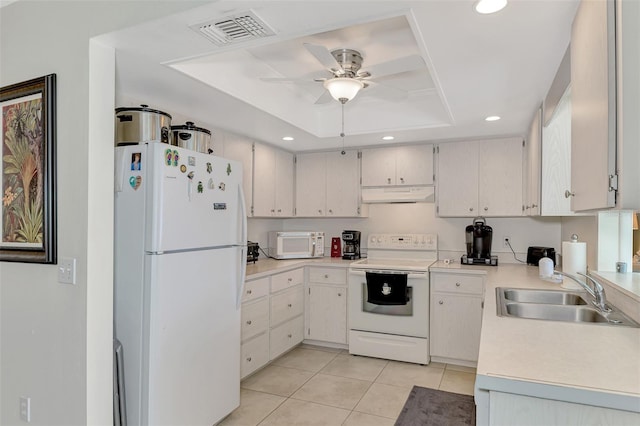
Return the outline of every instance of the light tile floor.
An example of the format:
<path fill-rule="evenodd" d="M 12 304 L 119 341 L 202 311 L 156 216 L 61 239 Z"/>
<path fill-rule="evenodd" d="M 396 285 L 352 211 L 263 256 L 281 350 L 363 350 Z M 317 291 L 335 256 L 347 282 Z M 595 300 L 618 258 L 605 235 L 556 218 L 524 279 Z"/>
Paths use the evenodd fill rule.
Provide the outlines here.
<path fill-rule="evenodd" d="M 276 360 L 241 383 L 241 406 L 221 422 L 219 426 L 265 426 L 269 425 L 286 426 L 308 425 L 345 426 L 393 426 L 413 385 L 444 390 L 450 392 L 473 395 L 476 369 L 432 362 L 428 366 L 350 355 L 344 350 L 305 345 L 301 345 Z"/>

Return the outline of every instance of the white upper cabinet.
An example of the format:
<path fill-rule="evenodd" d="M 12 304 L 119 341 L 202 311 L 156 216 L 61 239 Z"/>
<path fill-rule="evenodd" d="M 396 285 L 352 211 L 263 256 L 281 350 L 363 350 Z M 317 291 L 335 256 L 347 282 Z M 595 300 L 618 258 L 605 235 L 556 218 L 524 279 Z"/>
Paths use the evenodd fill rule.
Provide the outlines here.
<path fill-rule="evenodd" d="M 438 179 L 437 183 L 438 195 L 438 214 L 443 217 L 508 216 L 522 216 L 522 155 L 523 151 L 522 140 L 517 138 L 510 138 L 485 141 L 441 143 L 438 148 Z"/>
<path fill-rule="evenodd" d="M 360 171 L 357 151 L 347 151 L 344 155 L 338 152 L 298 154 L 296 158 L 296 216 L 303 217 L 356 217 L 360 215 L 359 172 Z"/>
<path fill-rule="evenodd" d="M 523 202 L 524 206 L 523 215 L 530 216 L 536 216 L 540 215 L 541 196 L 540 189 L 541 152 L 542 140 L 542 108 L 539 108 L 536 112 L 529 128 L 528 134 L 525 143 L 525 147 L 523 155 Z"/>
<path fill-rule="evenodd" d="M 293 189 L 294 175 L 293 154 L 264 145 L 255 143 L 254 148 L 253 183 L 253 217 L 291 217 L 293 213 Z"/>
<path fill-rule="evenodd" d="M 613 207 L 615 203 L 615 192 L 610 186 L 615 186 L 616 166 L 616 82 L 615 55 L 615 1 L 581 1 L 572 25 L 571 47 L 572 120 L 571 131 L 572 142 L 571 151 L 571 175 L 572 211 L 580 211 Z"/>
<path fill-rule="evenodd" d="M 541 215 L 546 216 L 566 216 L 575 214 L 571 211 L 571 203 L 570 196 L 566 196 L 566 192 L 571 189 L 571 91 L 569 87 L 556 107 L 554 115 L 543 129 L 542 164 Z"/>
<path fill-rule="evenodd" d="M 433 144 L 404 146 L 384 148 L 362 150 L 362 186 L 376 186 L 433 185 Z"/>

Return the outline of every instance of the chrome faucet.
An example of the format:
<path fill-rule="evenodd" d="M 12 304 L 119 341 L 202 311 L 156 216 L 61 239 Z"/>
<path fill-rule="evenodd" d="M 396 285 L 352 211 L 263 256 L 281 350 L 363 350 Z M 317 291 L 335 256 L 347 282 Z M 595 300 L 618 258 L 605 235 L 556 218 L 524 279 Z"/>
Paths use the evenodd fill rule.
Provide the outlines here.
<path fill-rule="evenodd" d="M 593 289 L 585 282 L 581 281 L 575 276 L 564 272 L 554 271 L 554 274 L 558 274 L 562 276 L 568 277 L 577 283 L 587 291 L 593 298 L 592 304 L 597 307 L 600 311 L 605 312 L 610 312 L 611 310 L 606 304 L 606 300 L 605 291 L 602 285 L 595 279 L 589 275 L 577 272 L 577 274 L 584 277 L 593 283 Z"/>

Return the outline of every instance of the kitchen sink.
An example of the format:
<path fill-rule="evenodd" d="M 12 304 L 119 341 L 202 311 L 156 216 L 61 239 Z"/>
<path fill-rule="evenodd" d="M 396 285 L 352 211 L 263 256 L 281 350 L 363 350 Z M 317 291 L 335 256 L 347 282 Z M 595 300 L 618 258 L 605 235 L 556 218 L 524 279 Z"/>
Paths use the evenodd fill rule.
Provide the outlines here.
<path fill-rule="evenodd" d="M 504 289 L 504 298 L 509 301 L 515 302 L 548 304 L 555 305 L 588 305 L 588 302 L 584 299 L 589 297 L 587 293 L 580 294 L 576 292 L 570 292 L 550 290 L 518 289 Z"/>
<path fill-rule="evenodd" d="M 640 327 L 636 322 L 614 307 L 609 305 L 611 312 L 602 312 L 597 309 L 589 302 L 590 296 L 585 292 L 570 292 L 551 290 L 525 289 L 518 289 L 498 287 L 496 291 L 497 307 L 497 316 L 541 320 L 596 324 L 618 326 Z"/>

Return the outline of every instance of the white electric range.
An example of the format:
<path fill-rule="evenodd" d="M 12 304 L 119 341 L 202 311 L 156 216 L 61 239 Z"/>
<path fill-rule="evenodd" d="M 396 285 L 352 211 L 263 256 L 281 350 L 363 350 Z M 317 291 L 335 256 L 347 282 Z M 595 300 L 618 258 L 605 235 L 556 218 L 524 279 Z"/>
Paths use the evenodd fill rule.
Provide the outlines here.
<path fill-rule="evenodd" d="M 349 323 L 349 350 L 351 354 L 362 355 L 422 364 L 429 364 L 429 268 L 437 259 L 437 234 L 370 234 L 367 240 L 368 248 L 368 257 L 350 264 L 348 305 Z"/>

